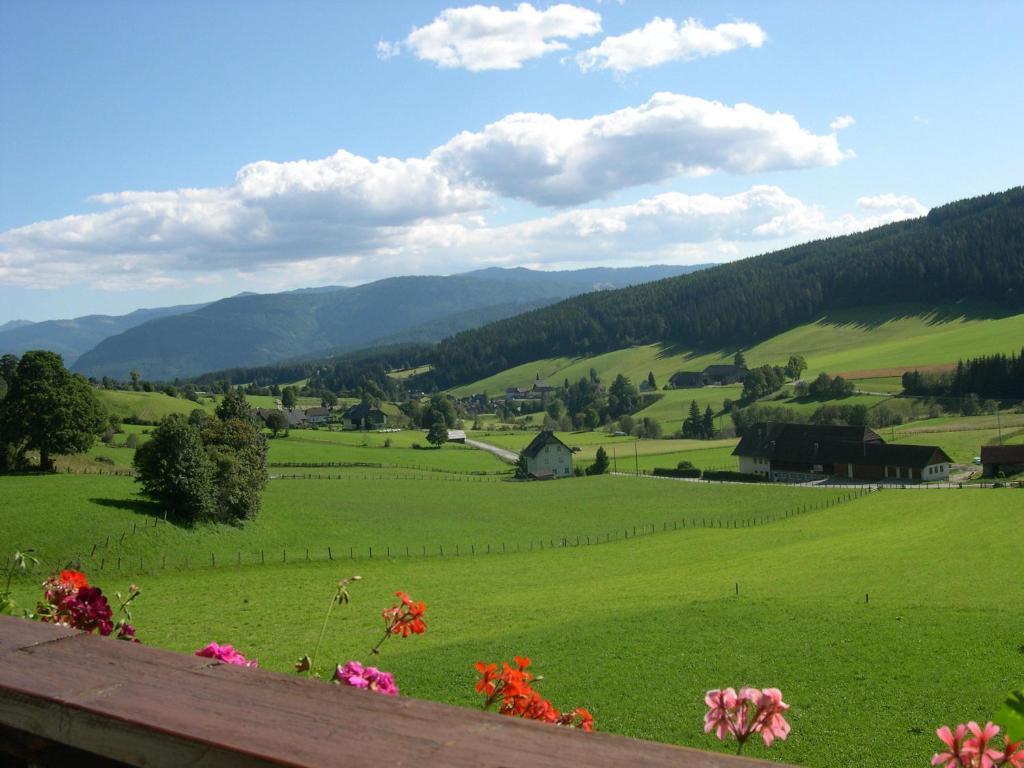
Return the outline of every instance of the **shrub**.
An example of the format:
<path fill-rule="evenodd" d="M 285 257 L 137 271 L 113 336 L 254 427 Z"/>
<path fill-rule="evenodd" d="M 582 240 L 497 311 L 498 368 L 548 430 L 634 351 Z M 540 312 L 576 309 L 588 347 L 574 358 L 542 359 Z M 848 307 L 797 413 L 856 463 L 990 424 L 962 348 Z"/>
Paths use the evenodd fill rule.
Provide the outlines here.
<path fill-rule="evenodd" d="M 713 481 L 748 482 L 754 483 L 763 482 L 768 482 L 768 478 L 764 475 L 743 473 L 742 472 L 726 470 L 708 470 L 703 473 L 703 479 Z"/>
<path fill-rule="evenodd" d="M 652 473 L 654 476 L 683 478 L 701 478 L 701 470 L 692 466 L 688 468 L 655 468 Z"/>

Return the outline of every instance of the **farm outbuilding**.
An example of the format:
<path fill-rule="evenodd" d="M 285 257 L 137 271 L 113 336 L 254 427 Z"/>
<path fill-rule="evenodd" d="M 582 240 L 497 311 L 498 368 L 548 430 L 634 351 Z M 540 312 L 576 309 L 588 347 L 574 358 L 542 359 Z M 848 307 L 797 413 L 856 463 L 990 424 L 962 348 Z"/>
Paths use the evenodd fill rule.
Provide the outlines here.
<path fill-rule="evenodd" d="M 983 466 L 983 476 L 988 477 L 995 477 L 1001 473 L 1005 475 L 1011 475 L 1024 472 L 1024 445 L 994 445 L 994 446 L 981 446 L 981 462 Z"/>

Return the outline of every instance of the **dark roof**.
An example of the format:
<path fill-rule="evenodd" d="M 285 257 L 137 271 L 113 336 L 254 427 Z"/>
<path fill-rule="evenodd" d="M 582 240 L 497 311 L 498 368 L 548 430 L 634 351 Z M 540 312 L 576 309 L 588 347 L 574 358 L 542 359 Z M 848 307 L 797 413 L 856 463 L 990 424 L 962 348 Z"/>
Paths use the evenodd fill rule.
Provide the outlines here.
<path fill-rule="evenodd" d="M 372 416 L 380 416 L 384 415 L 382 411 L 364 402 L 354 405 L 344 412 L 343 417 L 352 420 L 361 420 L 369 418 Z"/>
<path fill-rule="evenodd" d="M 896 444 L 887 444 L 874 430 L 861 426 L 842 426 L 764 422 L 759 422 L 750 429 L 733 451 L 733 455 L 754 456 L 780 461 L 808 463 L 845 463 L 915 467 L 922 467 L 937 463 L 952 463 L 951 459 L 940 447 Z"/>
<path fill-rule="evenodd" d="M 1001 445 L 997 446 L 981 446 L 981 459 L 983 464 L 1013 464 L 1024 463 L 1024 445 Z"/>
<path fill-rule="evenodd" d="M 306 416 L 308 417 L 329 416 L 331 411 L 330 412 L 330 408 L 324 407 L 314 407 L 308 408 L 305 412 Z"/>
<path fill-rule="evenodd" d="M 571 452 L 571 449 L 556 437 L 552 431 L 548 430 L 544 430 L 539 433 L 520 454 L 529 458 L 535 458 L 539 453 L 541 449 L 550 443 L 555 443 L 562 446 Z"/>
<path fill-rule="evenodd" d="M 739 366 L 728 364 L 708 365 L 703 372 L 705 375 L 714 376 L 721 376 L 746 374 L 749 370 L 744 366 Z"/>

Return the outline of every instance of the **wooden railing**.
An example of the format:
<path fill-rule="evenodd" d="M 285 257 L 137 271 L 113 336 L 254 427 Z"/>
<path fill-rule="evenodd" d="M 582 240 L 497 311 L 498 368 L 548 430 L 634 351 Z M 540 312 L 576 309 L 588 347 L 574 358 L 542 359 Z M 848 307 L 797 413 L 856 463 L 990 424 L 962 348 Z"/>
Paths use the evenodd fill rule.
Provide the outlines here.
<path fill-rule="evenodd" d="M 597 733 L 589 734 L 426 701 L 387 697 L 281 674 L 224 665 L 212 660 L 83 634 L 73 630 L 0 615 L 0 766 L 152 766 L 158 768 L 268 766 L 344 766 L 374 768 L 385 766 L 595 766 L 671 766 L 675 768 L 751 768 L 775 764 Z"/>

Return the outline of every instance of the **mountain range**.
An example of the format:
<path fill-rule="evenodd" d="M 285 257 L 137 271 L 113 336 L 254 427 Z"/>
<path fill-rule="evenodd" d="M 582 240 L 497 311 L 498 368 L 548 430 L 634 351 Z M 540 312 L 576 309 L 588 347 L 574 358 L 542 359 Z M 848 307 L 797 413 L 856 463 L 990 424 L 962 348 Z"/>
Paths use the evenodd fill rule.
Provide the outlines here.
<path fill-rule="evenodd" d="M 47 348 L 64 354 L 73 370 L 88 376 L 124 379 L 135 369 L 146 379 L 159 381 L 190 377 L 209 371 L 340 353 L 376 345 L 415 341 L 436 341 L 459 332 L 509 317 L 570 297 L 597 290 L 613 289 L 691 272 L 708 265 L 586 269 L 554 272 L 493 268 L 458 275 L 393 277 L 354 287 L 329 286 L 271 294 L 242 294 L 203 305 L 143 310 L 121 317 L 91 316 L 73 320 L 47 321 L 0 333 L 0 351 L 18 354 L 29 348 Z"/>

